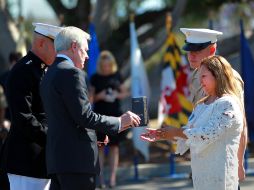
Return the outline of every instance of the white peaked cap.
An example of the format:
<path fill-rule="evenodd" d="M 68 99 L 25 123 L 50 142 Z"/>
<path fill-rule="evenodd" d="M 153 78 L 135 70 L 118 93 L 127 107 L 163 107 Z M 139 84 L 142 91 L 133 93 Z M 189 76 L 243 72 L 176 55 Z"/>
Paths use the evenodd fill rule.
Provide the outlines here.
<path fill-rule="evenodd" d="M 180 30 L 184 33 L 186 37 L 186 41 L 190 43 L 204 43 L 209 42 L 213 43 L 217 42 L 217 37 L 218 35 L 222 35 L 224 33 L 214 30 L 206 29 L 188 28 L 180 28 Z"/>
<path fill-rule="evenodd" d="M 32 23 L 33 26 L 35 26 L 34 32 L 38 33 L 42 35 L 52 39 L 54 40 L 56 36 L 63 28 L 64 27 L 60 27 L 48 24 L 40 23 Z"/>
<path fill-rule="evenodd" d="M 182 48 L 187 51 L 198 51 L 205 48 L 211 44 L 215 43 L 217 42 L 217 38 L 218 36 L 223 34 L 224 33 L 214 30 L 207 29 L 193 28 L 180 28 L 181 32 L 186 36 L 186 41 L 185 39 L 186 45 Z"/>

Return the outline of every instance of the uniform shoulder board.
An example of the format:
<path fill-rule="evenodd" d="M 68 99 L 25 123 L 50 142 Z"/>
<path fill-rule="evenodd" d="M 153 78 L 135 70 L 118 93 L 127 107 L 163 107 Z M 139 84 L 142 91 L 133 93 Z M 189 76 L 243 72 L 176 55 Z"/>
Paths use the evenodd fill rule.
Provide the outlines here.
<path fill-rule="evenodd" d="M 26 65 L 30 64 L 32 61 L 33 60 L 29 60 L 29 61 L 24 64 L 28 64 Z"/>

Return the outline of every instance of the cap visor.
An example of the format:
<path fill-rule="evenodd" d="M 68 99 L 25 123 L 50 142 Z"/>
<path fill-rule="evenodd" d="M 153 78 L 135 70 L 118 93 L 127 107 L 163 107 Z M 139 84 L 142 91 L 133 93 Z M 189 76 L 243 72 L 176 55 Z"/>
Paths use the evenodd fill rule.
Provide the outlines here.
<path fill-rule="evenodd" d="M 201 43 L 196 43 L 198 44 L 194 43 L 190 43 L 186 42 L 186 43 L 182 48 L 183 50 L 188 51 L 199 51 L 206 48 L 207 47 L 211 44 L 212 44 L 211 42 Z"/>

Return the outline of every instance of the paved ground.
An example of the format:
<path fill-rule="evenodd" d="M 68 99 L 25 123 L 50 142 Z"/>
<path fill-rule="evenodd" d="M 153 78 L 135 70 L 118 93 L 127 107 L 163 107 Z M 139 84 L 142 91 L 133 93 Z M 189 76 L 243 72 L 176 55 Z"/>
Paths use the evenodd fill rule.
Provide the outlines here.
<path fill-rule="evenodd" d="M 168 164 L 143 164 L 139 165 L 139 177 L 134 180 L 134 176 L 135 171 L 133 167 L 119 168 L 118 173 L 118 186 L 114 190 L 193 190 L 192 182 L 187 176 L 190 171 L 190 167 L 189 162 L 185 162 L 181 163 L 177 163 L 175 169 L 175 175 L 169 175 L 170 170 Z M 252 175 L 248 175 L 245 181 L 240 184 L 242 190 L 254 190 L 254 159 L 249 159 L 249 169 L 250 167 L 249 173 Z"/>
<path fill-rule="evenodd" d="M 193 188 L 191 180 L 187 179 L 174 179 L 159 177 L 161 178 L 153 178 L 149 180 L 145 181 L 135 182 L 129 182 L 125 184 L 120 185 L 115 188 L 117 190 L 163 190 L 193 190 Z M 241 183 L 241 190 L 253 190 L 254 188 L 254 178 L 253 176 L 251 177 L 247 177 L 245 181 L 246 182 Z"/>

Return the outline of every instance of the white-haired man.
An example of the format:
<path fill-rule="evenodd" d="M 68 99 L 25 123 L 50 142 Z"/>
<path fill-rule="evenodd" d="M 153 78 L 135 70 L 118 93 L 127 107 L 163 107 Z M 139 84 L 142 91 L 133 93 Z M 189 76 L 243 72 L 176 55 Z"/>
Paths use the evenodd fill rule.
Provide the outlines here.
<path fill-rule="evenodd" d="M 108 134 L 116 134 L 132 126 L 138 126 L 140 123 L 140 118 L 132 112 L 127 112 L 120 117 L 109 117 L 97 114 L 92 111 L 88 98 L 88 94 L 85 79 L 85 75 L 82 70 L 85 62 L 88 58 L 87 54 L 89 35 L 80 29 L 75 27 L 65 27 L 57 36 L 54 43 L 57 52 L 57 56 L 54 62 L 47 72 L 42 81 L 40 90 L 43 103 L 47 115 L 48 123 L 46 158 L 48 173 L 52 176 L 50 190 L 95 190 L 95 178 L 99 173 L 99 169 L 97 141 L 95 130 Z"/>
<path fill-rule="evenodd" d="M 199 76 L 199 69 L 202 59 L 211 56 L 215 55 L 217 47 L 217 37 L 223 33 L 218 31 L 208 29 L 186 28 L 179 28 L 184 34 L 186 38 L 185 43 L 182 49 L 187 51 L 188 60 L 191 66 L 194 70 L 192 76 L 190 86 L 191 96 L 191 100 L 194 105 L 196 104 L 198 100 L 199 100 L 205 96 L 205 94 L 201 86 Z M 244 153 L 246 148 L 247 140 L 247 127 L 245 121 L 244 129 L 241 136 L 241 140 L 238 152 L 239 167 L 238 171 L 239 177 L 239 181 L 244 180 L 245 176 L 244 163 Z M 238 82 L 238 86 L 239 94 L 242 94 L 239 98 L 244 106 L 243 96 L 244 92 L 243 87 L 244 83 L 241 77 L 237 71 L 233 70 L 234 75 Z"/>
<path fill-rule="evenodd" d="M 11 190 L 26 190 L 30 189 L 43 190 L 48 189 L 50 181 L 47 176 L 45 158 L 46 135 L 47 127 L 46 119 L 39 92 L 39 85 L 48 65 L 52 64 L 56 54 L 53 43 L 55 36 L 59 33 L 62 28 L 42 23 L 34 23 L 35 29 L 31 49 L 26 56 L 16 63 L 10 72 L 7 80 L 6 89 L 6 95 L 11 116 L 11 126 L 4 149 L 3 163 L 8 175 Z"/>

